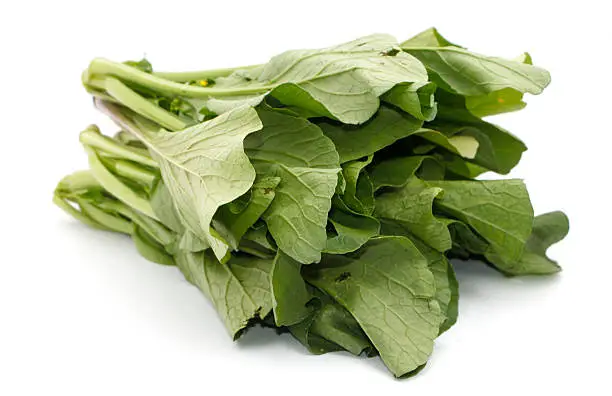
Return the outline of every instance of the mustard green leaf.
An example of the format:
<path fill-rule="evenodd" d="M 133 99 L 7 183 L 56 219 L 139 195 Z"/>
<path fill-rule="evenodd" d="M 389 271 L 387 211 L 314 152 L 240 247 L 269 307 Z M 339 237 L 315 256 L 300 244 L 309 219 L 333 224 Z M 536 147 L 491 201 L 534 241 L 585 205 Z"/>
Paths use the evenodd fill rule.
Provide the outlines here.
<path fill-rule="evenodd" d="M 546 251 L 549 246 L 563 239 L 567 234 L 569 230 L 569 220 L 563 212 L 557 211 L 536 216 L 534 220 L 532 232 L 526 242 L 525 248 L 521 257 L 517 262 L 509 262 L 505 257 L 494 252 L 486 254 L 486 258 L 508 275 L 543 275 L 552 274 L 561 271 L 561 267 L 557 263 L 546 256 Z"/>
<path fill-rule="evenodd" d="M 439 187 L 433 187 L 415 177 L 410 177 L 401 188 L 388 191 L 376 197 L 376 207 L 374 217 L 399 222 L 414 235 L 439 252 L 444 252 L 452 247 L 452 241 L 446 223 L 436 217 L 433 213 L 434 200 L 443 194 L 443 189 Z"/>
<path fill-rule="evenodd" d="M 279 248 L 294 259 L 304 264 L 308 264 L 320 261 L 321 251 L 325 249 L 327 237 L 326 231 L 327 215 L 331 206 L 331 199 L 335 191 L 340 169 L 337 153 L 333 144 L 321 131 L 317 126 L 304 119 L 279 112 L 260 110 L 259 114 L 264 125 L 262 130 L 249 136 L 245 141 L 245 149 L 258 174 L 262 177 L 277 177 L 281 180 L 275 191 L 274 199 L 262 217 Z"/>
<path fill-rule="evenodd" d="M 176 263 L 185 276 L 187 280 L 196 286 L 211 300 L 233 339 L 238 338 L 243 330 L 255 320 L 264 317 L 271 309 L 272 303 L 269 280 L 272 264 L 272 260 L 261 259 L 250 256 L 240 256 L 232 257 L 226 265 L 219 262 L 211 251 L 199 252 L 180 252 L 175 255 Z"/>
<path fill-rule="evenodd" d="M 293 335 L 314 354 L 320 354 L 337 351 L 345 350 L 355 355 L 359 355 L 365 351 L 371 357 L 375 352 L 374 348 L 358 323 L 347 310 L 333 300 L 325 293 L 313 288 L 312 292 L 316 299 L 316 310 L 305 320 L 289 328 Z"/>
<path fill-rule="evenodd" d="M 521 258 L 526 242 L 531 233 L 533 221 L 533 209 L 523 181 L 516 179 L 507 180 L 469 181 L 429 181 L 428 184 L 442 189 L 444 193 L 436 202 L 436 207 L 447 214 L 467 224 L 472 228 L 490 244 L 491 254 L 502 256 L 507 264 L 499 268 L 503 270 L 510 267 Z"/>
<path fill-rule="evenodd" d="M 420 120 L 430 121 L 435 118 L 437 111 L 437 106 L 434 95 L 436 90 L 436 85 L 430 82 L 424 82 L 420 83 L 405 83 L 397 85 L 383 95 L 382 100 L 387 103 L 391 104 L 398 107 L 407 113 Z"/>
<path fill-rule="evenodd" d="M 370 179 L 364 168 L 371 163 L 373 156 L 370 156 L 363 159 L 351 161 L 342 165 L 342 172 L 345 183 L 345 188 L 342 195 L 342 199 L 346 205 L 356 212 L 370 216 L 374 208 L 374 189 Z"/>
<path fill-rule="evenodd" d="M 398 50 L 398 45 L 393 36 L 378 34 L 361 38 L 344 44 L 317 50 L 298 50 L 286 52 L 274 57 L 266 64 L 252 69 L 240 70 L 227 77 L 216 79 L 215 90 L 234 90 L 239 93 L 233 96 L 214 97 L 207 102 L 206 106 L 219 114 L 235 106 L 247 104 L 252 106 L 261 102 L 266 95 L 270 94 L 287 106 L 299 107 L 312 113 L 333 118 L 347 124 L 359 124 L 365 122 L 375 113 L 379 106 L 379 97 L 396 85 L 402 83 L 427 82 L 427 72 L 419 61 L 412 56 Z M 253 94 L 238 94 L 251 91 Z"/>
<path fill-rule="evenodd" d="M 352 211 L 339 197 L 335 197 L 332 208 L 330 212 L 328 221 L 332 224 L 336 233 L 333 237 L 328 238 L 324 253 L 335 254 L 343 254 L 355 251 L 370 239 L 378 235 L 380 227 L 379 221 L 373 217 Z"/>
<path fill-rule="evenodd" d="M 434 340 L 438 334 L 440 325 L 444 317 L 435 298 L 435 280 L 425 258 L 408 238 L 401 237 L 380 237 L 371 240 L 355 254 L 346 256 L 338 255 L 326 255 L 320 265 L 307 267 L 306 277 L 309 282 L 329 295 L 347 310 L 356 320 L 379 353 L 383 361 L 393 374 L 400 376 L 413 371 L 425 363 L 432 351 Z"/>
<path fill-rule="evenodd" d="M 513 60 L 486 56 L 468 51 L 468 50 L 442 43 L 446 46 L 422 46 L 418 43 L 407 41 L 400 45 L 402 49 L 419 59 L 428 69 L 434 72 L 432 76 L 433 80 L 438 86 L 464 96 L 472 96 L 485 95 L 491 92 L 506 88 L 510 88 L 523 93 L 539 94 L 550 82 L 550 76 L 547 71 L 535 66 Z"/>
<path fill-rule="evenodd" d="M 325 134 L 333 141 L 340 157 L 340 163 L 343 163 L 369 156 L 399 140 L 417 132 L 422 125 L 422 121 L 395 109 L 382 105 L 372 119 L 368 122 L 359 126 L 345 125 L 325 120 L 318 123 Z"/>
<path fill-rule="evenodd" d="M 216 118 L 177 132 L 168 132 L 161 130 L 156 133 L 142 133 L 142 139 L 150 150 L 154 159 L 159 163 L 162 177 L 171 197 L 182 224 L 198 237 L 209 244 L 219 259 L 225 258 L 229 248 L 226 243 L 213 235 L 210 225 L 214 214 L 221 205 L 228 203 L 245 193 L 252 185 L 256 174 L 243 149 L 243 141 L 246 136 L 260 129 L 262 125 L 254 109 L 243 107 L 224 114 Z"/>
<path fill-rule="evenodd" d="M 281 251 L 279 251 L 273 262 L 272 268 L 270 274 L 270 280 L 273 299 L 273 309 L 276 326 L 289 326 L 301 322 L 310 314 L 311 310 L 307 305 L 312 297 L 308 291 L 305 283 L 300 273 L 302 264 L 296 261 Z"/>

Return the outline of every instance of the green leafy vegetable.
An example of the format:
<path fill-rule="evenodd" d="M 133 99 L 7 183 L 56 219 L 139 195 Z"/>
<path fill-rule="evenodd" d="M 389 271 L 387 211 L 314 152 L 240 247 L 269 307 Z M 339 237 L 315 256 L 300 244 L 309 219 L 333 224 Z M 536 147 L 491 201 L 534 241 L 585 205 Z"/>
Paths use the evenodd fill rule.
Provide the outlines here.
<path fill-rule="evenodd" d="M 315 355 L 340 350 L 356 355 L 379 356 L 392 373 L 400 378 L 414 375 L 422 370 L 433 350 L 436 337 L 454 326 L 459 316 L 459 287 L 454 270 L 458 260 L 479 260 L 507 275 L 545 275 L 560 272 L 560 266 L 546 255 L 548 247 L 566 236 L 570 224 L 562 211 L 535 216 L 525 185 L 519 180 L 476 180 L 483 172 L 509 173 L 518 163 L 527 146 L 513 134 L 481 118 L 524 108 L 526 94 L 538 94 L 549 84 L 549 73 L 534 65 L 529 54 L 510 60 L 476 54 L 447 40 L 433 27 L 400 44 L 389 35 L 378 34 L 322 49 L 287 51 L 260 65 L 189 72 L 158 72 L 146 59 L 121 63 L 94 58 L 82 76 L 84 87 L 94 98 L 94 104 L 121 128 L 110 138 L 92 124 L 78 136 L 89 159 L 89 169 L 72 173 L 59 181 L 52 200 L 70 216 L 93 228 L 124 234 L 133 240 L 136 251 L 148 261 L 175 267 L 211 301 L 233 340 L 256 324 L 290 333 Z"/>

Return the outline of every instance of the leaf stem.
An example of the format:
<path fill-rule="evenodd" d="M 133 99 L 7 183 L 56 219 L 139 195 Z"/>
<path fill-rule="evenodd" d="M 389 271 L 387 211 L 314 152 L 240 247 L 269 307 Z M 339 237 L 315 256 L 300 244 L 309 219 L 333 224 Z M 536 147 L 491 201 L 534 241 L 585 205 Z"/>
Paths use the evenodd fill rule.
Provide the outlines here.
<path fill-rule="evenodd" d="M 103 84 L 108 94 L 109 94 L 123 105 L 129 108 L 135 112 L 155 122 L 168 129 L 174 131 L 184 129 L 189 125 L 175 115 L 160 107 L 144 98 L 117 79 L 113 77 L 106 77 Z"/>
<path fill-rule="evenodd" d="M 202 80 L 214 79 L 222 77 L 226 77 L 238 70 L 247 70 L 262 66 L 260 65 L 250 65 L 236 68 L 228 68 L 209 70 L 192 71 L 182 72 L 153 72 L 153 75 L 175 82 L 186 82 Z"/>
<path fill-rule="evenodd" d="M 89 146 L 101 151 L 105 155 L 113 158 L 130 160 L 149 167 L 158 168 L 158 164 L 151 158 L 144 155 L 131 147 L 121 144 L 115 140 L 101 134 L 97 126 L 91 125 L 80 134 L 80 140 L 82 144 Z"/>
<path fill-rule="evenodd" d="M 221 97 L 226 96 L 245 95 L 263 93 L 268 91 L 270 87 L 262 85 L 253 87 L 239 89 L 233 88 L 228 88 L 200 87 L 174 82 L 158 76 L 141 71 L 133 67 L 123 64 L 114 62 L 101 58 L 97 58 L 92 61 L 88 69 L 83 76 L 83 82 L 86 86 L 91 84 L 91 80 L 97 77 L 113 76 L 127 82 L 147 88 L 166 95 L 193 98 L 207 98 L 213 96 Z"/>
<path fill-rule="evenodd" d="M 76 201 L 81 208 L 82 212 L 99 223 L 111 230 L 129 235 L 132 233 L 133 227 L 130 221 L 124 219 L 118 216 L 108 213 L 94 205 L 82 199 L 76 199 Z"/>
<path fill-rule="evenodd" d="M 113 173 L 108 170 L 99 157 L 98 153 L 91 147 L 84 145 L 85 149 L 88 155 L 90 168 L 97 181 L 111 194 L 131 207 L 157 220 L 157 218 L 149 201 L 142 197 L 116 177 Z"/>
<path fill-rule="evenodd" d="M 152 189 L 155 182 L 158 176 L 157 174 L 144 168 L 129 161 L 113 159 L 103 161 L 110 170 L 118 175 L 144 185 L 151 189 Z"/>
<path fill-rule="evenodd" d="M 149 147 L 150 145 L 147 135 L 154 132 L 152 126 L 137 122 L 135 118 L 136 114 L 132 114 L 128 115 L 128 113 L 134 113 L 128 109 L 111 102 L 110 102 L 96 98 L 94 98 L 94 105 L 114 122 L 124 131 L 130 134 L 142 142 L 145 146 Z M 149 120 L 143 119 L 143 122 L 150 122 Z"/>
<path fill-rule="evenodd" d="M 54 195 L 53 200 L 54 204 L 61 208 L 63 210 L 77 220 L 91 227 L 107 231 L 112 231 L 114 230 L 96 221 L 86 214 L 78 210 L 70 204 L 68 200 L 62 197 L 56 192 Z"/>
<path fill-rule="evenodd" d="M 175 235 L 163 225 L 150 217 L 144 216 L 123 203 L 118 201 L 109 201 L 101 203 L 103 209 L 115 211 L 128 218 L 144 230 L 159 243 L 165 247 L 174 241 Z"/>
<path fill-rule="evenodd" d="M 56 193 L 58 193 L 64 198 L 68 195 L 77 194 L 80 192 L 86 192 L 98 188 L 103 188 L 100 184 L 89 170 L 84 171 L 78 171 L 66 176 L 60 180 L 56 188 Z"/>

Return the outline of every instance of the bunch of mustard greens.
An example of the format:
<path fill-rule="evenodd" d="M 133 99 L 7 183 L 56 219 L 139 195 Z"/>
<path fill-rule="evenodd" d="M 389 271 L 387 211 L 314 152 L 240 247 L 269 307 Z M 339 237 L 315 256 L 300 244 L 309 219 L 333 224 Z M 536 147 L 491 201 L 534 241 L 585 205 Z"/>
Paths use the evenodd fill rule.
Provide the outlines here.
<path fill-rule="evenodd" d="M 434 347 L 434 339 L 457 321 L 458 285 L 449 259 L 481 261 L 509 276 L 557 273 L 560 267 L 545 255 L 547 248 L 568 234 L 568 220 L 561 211 L 535 216 L 524 183 L 518 179 L 476 180 L 484 172 L 508 173 L 518 162 L 527 146 L 505 129 L 483 120 L 485 116 L 523 109 L 523 94 L 539 94 L 549 83 L 549 73 L 533 65 L 528 53 L 512 60 L 480 55 L 448 41 L 433 28 L 401 43 L 388 35 L 376 34 L 325 49 L 285 51 L 265 64 L 230 69 L 177 73 L 155 72 L 147 61 L 118 63 L 95 58 L 83 75 L 83 84 L 96 103 L 120 128 L 114 137 L 103 135 L 96 126 L 89 126 L 79 136 L 89 160 L 89 169 L 66 176 L 57 187 L 54 200 L 62 209 L 89 226 L 130 235 L 138 251 L 151 262 L 175 266 L 212 301 L 231 337 L 236 339 L 250 326 L 258 324 L 289 332 L 315 354 L 344 350 L 357 355 L 379 356 L 395 376 L 413 375 L 424 366 Z"/>

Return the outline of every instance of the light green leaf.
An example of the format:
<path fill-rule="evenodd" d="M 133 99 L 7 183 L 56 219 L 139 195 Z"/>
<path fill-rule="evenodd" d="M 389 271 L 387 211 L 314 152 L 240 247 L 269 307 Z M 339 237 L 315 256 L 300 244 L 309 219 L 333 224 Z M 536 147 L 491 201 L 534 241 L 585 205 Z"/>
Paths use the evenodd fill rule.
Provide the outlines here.
<path fill-rule="evenodd" d="M 458 154 L 465 158 L 471 159 L 475 158 L 479 146 L 479 142 L 474 137 L 465 135 L 456 134 L 448 138 L 448 142 L 452 145 Z"/>
<path fill-rule="evenodd" d="M 304 265 L 320 261 L 321 251 L 325 248 L 327 237 L 325 229 L 327 222 L 327 214 L 331 206 L 331 198 L 335 190 L 339 171 L 338 156 L 333 144 L 321 131 L 317 126 L 304 119 L 274 111 L 259 110 L 259 114 L 264 125 L 263 130 L 248 137 L 245 141 L 245 149 L 258 174 L 262 177 L 271 176 L 279 177 L 281 181 L 276 190 L 276 197 L 262 216 L 270 232 L 281 250 Z"/>
<path fill-rule="evenodd" d="M 381 234 L 392 236 L 404 236 L 410 239 L 428 261 L 428 265 L 434 276 L 436 289 L 435 297 L 445 318 L 440 327 L 440 334 L 444 332 L 454 325 L 458 317 L 458 301 L 459 297 L 458 284 L 454 270 L 444 253 L 439 252 L 428 246 L 413 234 L 404 226 L 398 222 L 387 220 L 381 221 Z"/>
<path fill-rule="evenodd" d="M 443 188 L 433 187 L 415 177 L 411 177 L 401 188 L 386 192 L 376 197 L 375 217 L 398 222 L 413 234 L 438 251 L 443 252 L 451 248 L 452 242 L 446 223 L 432 214 L 433 201 L 443 193 Z"/>
<path fill-rule="evenodd" d="M 337 46 L 316 50 L 298 50 L 285 52 L 273 58 L 263 66 L 247 70 L 241 70 L 227 77 L 216 79 L 215 90 L 238 89 L 242 92 L 254 92 L 253 94 L 226 96 L 209 100 L 206 105 L 211 111 L 223 112 L 234 106 L 247 104 L 256 105 L 269 93 L 285 105 L 303 108 L 312 113 L 337 119 L 345 124 L 359 124 L 365 122 L 375 113 L 379 106 L 379 97 L 398 83 L 427 82 L 428 78 L 426 71 L 422 64 L 412 56 L 398 50 L 397 42 L 392 36 L 378 34 L 365 37 Z"/>
<path fill-rule="evenodd" d="M 259 259 L 252 256 L 242 256 L 232 257 L 227 264 L 220 263 L 210 251 L 195 253 L 179 252 L 175 257 L 176 262 L 188 281 L 194 284 L 211 300 L 233 339 L 238 338 L 243 330 L 255 320 L 266 316 L 270 311 L 272 304 L 269 279 L 272 265 L 272 260 Z"/>
<path fill-rule="evenodd" d="M 201 239 L 192 232 L 186 229 L 180 236 L 176 242 L 175 246 L 170 246 L 170 252 L 174 254 L 178 251 L 193 252 L 200 252 L 210 248 L 209 244 Z"/>
<path fill-rule="evenodd" d="M 312 297 L 306 288 L 306 285 L 300 273 L 301 264 L 285 254 L 280 250 L 274 260 L 270 276 L 271 289 L 273 297 L 273 309 L 276 326 L 289 326 L 300 322 L 306 318 L 312 310 L 306 306 Z"/>
<path fill-rule="evenodd" d="M 173 202 L 169 191 L 161 178 L 153 188 L 150 195 L 150 202 L 154 212 L 161 222 L 167 227 L 178 234 L 181 234 L 186 230 L 182 223 L 178 212 Z"/>
<path fill-rule="evenodd" d="M 474 138 L 466 136 L 460 139 L 453 140 L 437 130 L 421 128 L 422 122 L 403 112 L 385 105 L 382 105 L 374 117 L 366 124 L 359 126 L 342 125 L 329 121 L 321 120 L 318 124 L 326 135 L 333 141 L 340 156 L 340 160 L 342 164 L 368 157 L 402 139 L 412 136 L 418 136 L 435 144 L 453 153 L 470 158 L 474 157 L 474 152 L 478 147 L 478 143 Z M 406 147 L 407 152 L 413 147 Z M 396 144 L 402 144 L 403 140 Z"/>
<path fill-rule="evenodd" d="M 486 256 L 494 254 L 504 258 L 508 265 L 512 265 L 521 258 L 527 239 L 531 233 L 533 221 L 533 209 L 523 181 L 516 179 L 507 180 L 473 181 L 429 181 L 429 185 L 443 189 L 445 194 L 436 201 L 436 207 L 453 217 L 469 225 L 489 243 L 492 250 Z M 504 265 L 499 269 L 504 270 L 509 267 Z"/>
<path fill-rule="evenodd" d="M 171 196 L 182 224 L 191 232 L 209 244 L 219 259 L 223 259 L 228 254 L 228 247 L 226 243 L 213 235 L 210 225 L 214 214 L 221 205 L 228 203 L 245 193 L 251 186 L 255 178 L 255 171 L 243 150 L 243 141 L 246 136 L 260 129 L 262 125 L 254 109 L 245 107 L 234 110 L 216 118 L 177 132 L 160 131 L 156 133 L 142 134 L 142 139 L 150 150 L 154 159 L 159 163 L 164 182 Z"/>
<path fill-rule="evenodd" d="M 335 193 L 339 195 L 340 195 L 344 194 L 346 187 L 346 181 L 344 177 L 342 172 L 338 172 L 338 181 L 336 187 Z"/>
<path fill-rule="evenodd" d="M 432 79 L 438 86 L 464 96 L 472 96 L 483 95 L 506 88 L 510 88 L 523 93 L 539 94 L 550 82 L 550 75 L 546 70 L 527 64 L 511 60 L 477 54 L 458 47 L 453 46 L 436 32 L 438 44 L 429 40 L 408 40 L 400 45 L 402 49 L 419 59 L 430 70 L 434 72 Z"/>
<path fill-rule="evenodd" d="M 474 138 L 470 136 L 462 135 L 460 131 L 456 131 L 449 136 L 435 130 L 426 128 L 421 128 L 416 133 L 417 135 L 434 144 L 445 149 L 450 152 L 468 159 L 473 159 L 475 156 L 480 143 Z"/>
<path fill-rule="evenodd" d="M 359 250 L 357 255 L 346 256 L 336 255 L 326 255 L 320 265 L 308 267 L 307 279 L 311 283 L 328 294 L 351 313 L 376 348 L 387 367 L 397 376 L 401 376 L 417 369 L 426 362 L 433 349 L 433 342 L 438 334 L 443 317 L 439 305 L 435 299 L 435 280 L 426 260 L 409 239 L 401 237 L 379 237 L 371 240 Z"/>
<path fill-rule="evenodd" d="M 273 266 L 273 260 L 257 258 L 250 255 L 240 254 L 235 256 L 229 261 L 228 265 L 233 275 L 240 283 L 258 308 L 260 307 L 256 314 L 256 318 L 264 318 L 272 311 L 273 303 L 273 298 L 270 286 L 270 278 Z"/>

